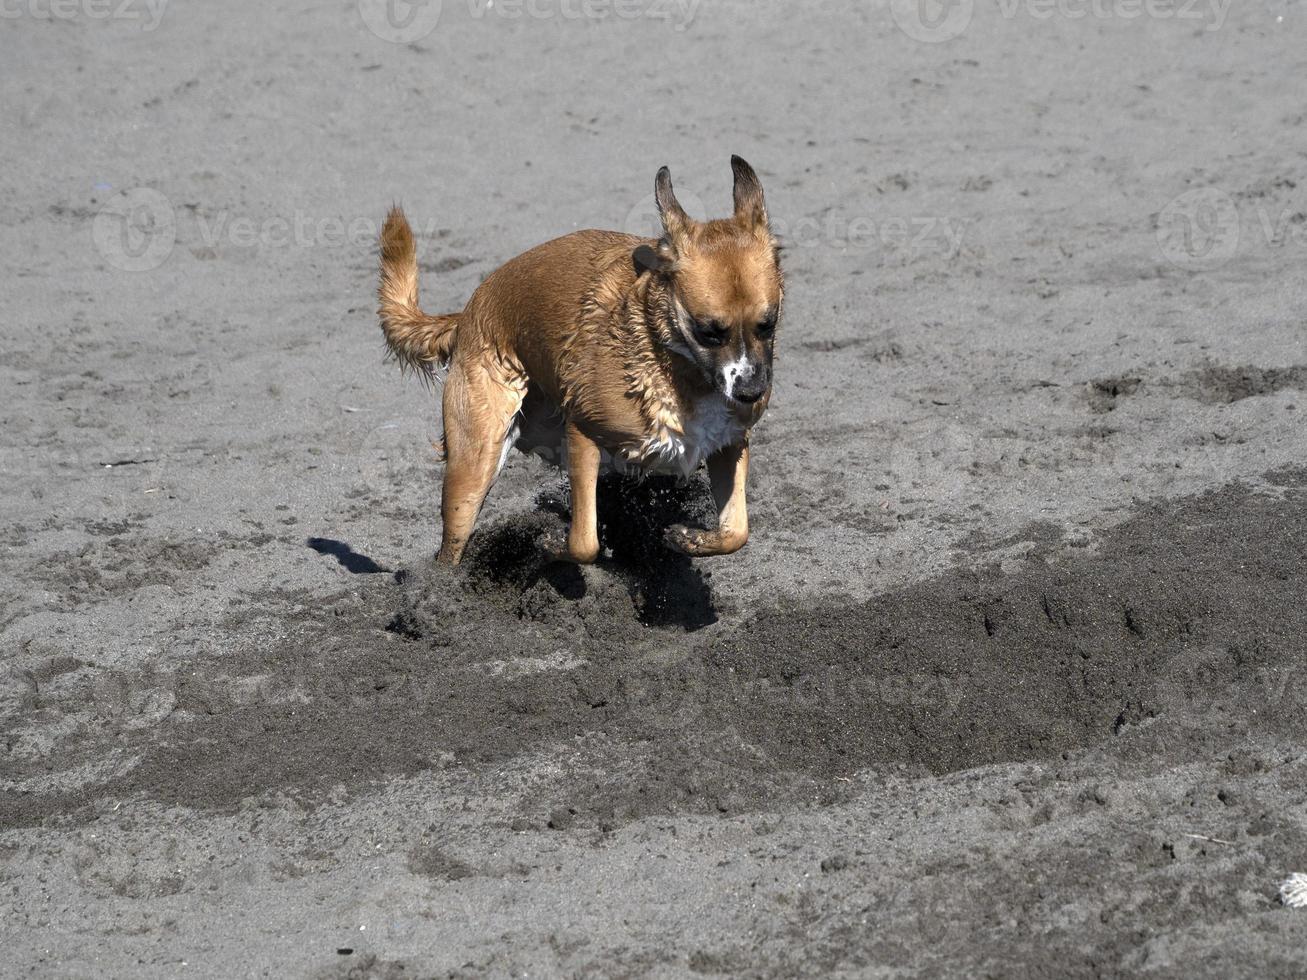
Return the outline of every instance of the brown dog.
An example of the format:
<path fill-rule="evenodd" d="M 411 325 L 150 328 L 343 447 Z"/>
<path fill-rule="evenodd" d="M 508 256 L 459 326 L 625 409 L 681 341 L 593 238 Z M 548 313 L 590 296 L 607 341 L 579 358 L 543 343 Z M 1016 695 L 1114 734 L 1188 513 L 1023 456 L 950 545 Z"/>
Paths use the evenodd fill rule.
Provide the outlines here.
<path fill-rule="evenodd" d="M 655 195 L 665 234 L 658 241 L 600 230 L 579 231 L 539 246 L 502 265 L 479 286 L 461 313 L 429 317 L 418 308 L 416 245 L 405 217 L 397 207 L 389 213 L 381 237 L 380 319 L 388 346 L 403 365 L 429 372 L 448 366 L 442 399 L 446 460 L 442 501 L 443 535 L 438 561 L 458 563 L 486 495 L 512 446 L 566 465 L 571 483 L 572 521 L 566 540 L 544 544 L 554 558 L 593 563 L 599 551 L 595 498 L 599 470 L 606 465 L 624 472 L 672 472 L 686 476 L 706 461 L 720 525 L 711 531 L 672 526 L 665 537 L 670 546 L 691 556 L 725 555 L 741 548 L 749 537 L 745 495 L 749 433 L 766 408 L 771 388 L 774 333 L 781 314 L 783 286 L 776 241 L 770 231 L 761 183 L 747 162 L 733 156 L 734 215 L 705 223 L 691 219 L 676 201 L 667 167 L 657 172 Z"/>

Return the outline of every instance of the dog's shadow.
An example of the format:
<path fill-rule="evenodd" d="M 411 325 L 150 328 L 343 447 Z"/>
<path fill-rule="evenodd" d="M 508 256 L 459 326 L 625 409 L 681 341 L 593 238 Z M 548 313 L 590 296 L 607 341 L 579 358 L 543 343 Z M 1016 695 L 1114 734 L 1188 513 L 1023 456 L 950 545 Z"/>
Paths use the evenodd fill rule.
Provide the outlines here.
<path fill-rule="evenodd" d="M 347 571 L 352 574 L 370 574 L 386 573 L 390 571 L 366 555 L 357 552 L 346 542 L 328 538 L 310 537 L 305 542 L 307 547 L 320 554 L 332 557 Z"/>
<path fill-rule="evenodd" d="M 600 479 L 597 496 L 601 547 L 605 549 L 599 565 L 624 583 L 639 621 L 644 625 L 697 630 L 716 622 L 718 617 L 707 578 L 690 558 L 669 549 L 662 538 L 667 527 L 675 523 L 712 527 L 716 515 L 707 483 L 701 476 L 682 482 L 670 477 L 653 476 L 640 480 L 607 474 Z M 579 600 L 587 594 L 587 578 L 580 567 L 547 559 L 539 548 L 538 538 L 547 529 L 570 519 L 567 489 L 562 485 L 542 491 L 536 498 L 537 512 L 532 519 L 512 519 L 479 529 L 465 562 L 481 577 L 501 587 L 514 587 L 524 592 L 545 581 L 565 600 Z"/>

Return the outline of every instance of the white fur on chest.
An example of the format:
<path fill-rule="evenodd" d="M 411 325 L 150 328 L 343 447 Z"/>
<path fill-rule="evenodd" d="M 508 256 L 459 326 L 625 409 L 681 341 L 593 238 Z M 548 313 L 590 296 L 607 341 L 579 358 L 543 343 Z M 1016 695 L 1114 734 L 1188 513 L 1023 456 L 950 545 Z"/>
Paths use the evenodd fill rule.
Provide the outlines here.
<path fill-rule="evenodd" d="M 691 414 L 683 420 L 683 428 L 680 432 L 666 427 L 650 437 L 617 468 L 642 471 L 646 473 L 667 473 L 686 476 L 692 473 L 712 454 L 725 447 L 740 442 L 744 433 L 744 427 L 721 393 L 714 392 L 698 399 Z"/>

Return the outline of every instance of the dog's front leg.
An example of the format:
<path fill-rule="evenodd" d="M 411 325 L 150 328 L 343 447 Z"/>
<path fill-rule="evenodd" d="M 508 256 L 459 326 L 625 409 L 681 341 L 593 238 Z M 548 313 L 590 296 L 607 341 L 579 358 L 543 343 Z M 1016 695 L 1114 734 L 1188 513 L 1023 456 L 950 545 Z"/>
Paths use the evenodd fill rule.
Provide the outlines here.
<path fill-rule="evenodd" d="M 747 443 L 726 447 L 709 457 L 707 465 L 712 491 L 719 513 L 718 528 L 713 531 L 687 528 L 683 525 L 674 525 L 667 530 L 666 541 L 673 549 L 694 557 L 701 557 L 730 554 L 741 549 L 748 540 L 748 523 L 746 499 L 746 485 L 749 453 Z"/>
<path fill-rule="evenodd" d="M 555 559 L 584 564 L 594 563 L 599 553 L 598 527 L 596 501 L 597 485 L 601 456 L 599 446 L 569 421 L 566 434 L 566 441 L 571 499 L 571 522 L 564 547 L 561 542 L 545 541 L 545 551 Z"/>

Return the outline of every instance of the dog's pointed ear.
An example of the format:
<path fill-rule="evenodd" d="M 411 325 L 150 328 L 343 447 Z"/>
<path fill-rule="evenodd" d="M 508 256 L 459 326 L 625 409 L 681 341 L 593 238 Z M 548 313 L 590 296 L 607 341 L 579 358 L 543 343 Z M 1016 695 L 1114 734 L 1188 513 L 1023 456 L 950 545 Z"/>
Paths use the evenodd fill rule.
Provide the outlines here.
<path fill-rule="evenodd" d="M 670 253 L 663 242 L 656 248 L 647 244 L 642 244 L 636 248 L 632 254 L 632 259 L 638 275 L 645 270 L 660 274 L 667 274 L 674 270 L 676 263 L 675 258 Z"/>
<path fill-rule="evenodd" d="M 752 167 L 743 159 L 737 155 L 732 155 L 731 162 L 734 177 L 733 194 L 735 213 L 736 218 L 742 220 L 755 227 L 766 227 L 768 221 L 762 185 Z"/>
<path fill-rule="evenodd" d="M 663 165 L 658 171 L 655 182 L 655 199 L 664 231 L 674 247 L 687 232 L 690 219 L 677 200 L 672 185 L 669 168 Z"/>

